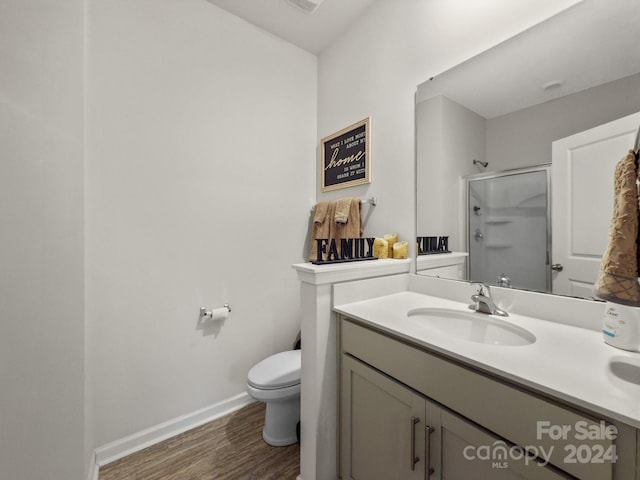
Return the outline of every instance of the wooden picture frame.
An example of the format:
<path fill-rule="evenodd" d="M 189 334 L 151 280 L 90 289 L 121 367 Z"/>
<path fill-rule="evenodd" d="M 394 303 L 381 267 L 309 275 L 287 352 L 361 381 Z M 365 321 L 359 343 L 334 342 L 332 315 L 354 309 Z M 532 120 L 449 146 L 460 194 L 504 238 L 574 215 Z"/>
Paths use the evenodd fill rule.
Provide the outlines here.
<path fill-rule="evenodd" d="M 324 192 L 364 184 L 371 183 L 370 131 L 370 116 L 320 140 L 321 142 L 321 156 L 320 160 L 321 182 L 321 191 Z"/>

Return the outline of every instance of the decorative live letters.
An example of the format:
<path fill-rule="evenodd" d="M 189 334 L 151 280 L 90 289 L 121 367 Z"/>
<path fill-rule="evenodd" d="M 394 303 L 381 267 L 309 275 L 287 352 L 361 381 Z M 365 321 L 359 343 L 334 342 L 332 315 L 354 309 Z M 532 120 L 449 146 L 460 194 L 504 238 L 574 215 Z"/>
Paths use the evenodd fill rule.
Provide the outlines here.
<path fill-rule="evenodd" d="M 432 254 L 451 253 L 448 249 L 448 236 L 435 237 L 434 235 L 429 237 L 417 237 L 418 254 L 421 255 Z"/>

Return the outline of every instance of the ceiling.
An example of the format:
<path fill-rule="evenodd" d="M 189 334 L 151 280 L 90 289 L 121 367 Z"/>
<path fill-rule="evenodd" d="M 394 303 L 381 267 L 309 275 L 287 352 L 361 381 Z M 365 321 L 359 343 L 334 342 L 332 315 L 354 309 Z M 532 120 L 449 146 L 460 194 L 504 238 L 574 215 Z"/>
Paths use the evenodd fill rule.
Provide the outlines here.
<path fill-rule="evenodd" d="M 617 0 L 613 3 L 601 0 L 585 0 L 540 24 L 424 83 L 418 87 L 417 102 L 440 95 L 444 95 L 488 119 L 577 92 L 640 72 L 640 56 L 635 53 L 640 42 L 640 11 L 637 0 Z"/>
<path fill-rule="evenodd" d="M 310 14 L 298 7 L 294 6 L 287 0 L 207 0 L 211 3 L 277 36 L 314 54 L 318 55 L 336 39 L 343 34 L 354 21 L 368 8 L 373 4 L 375 0 L 324 0 L 314 12 Z"/>

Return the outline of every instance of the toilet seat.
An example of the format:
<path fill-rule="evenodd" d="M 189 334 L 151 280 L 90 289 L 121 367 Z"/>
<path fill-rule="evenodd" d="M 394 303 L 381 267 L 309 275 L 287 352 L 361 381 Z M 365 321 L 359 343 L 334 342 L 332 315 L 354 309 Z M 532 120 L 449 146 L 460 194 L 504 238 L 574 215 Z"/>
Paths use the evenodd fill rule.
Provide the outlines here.
<path fill-rule="evenodd" d="M 290 402 L 293 399 L 297 398 L 299 404 L 300 390 L 300 383 L 291 386 L 275 389 L 270 389 L 256 388 L 247 383 L 246 390 L 250 397 L 261 402 L 272 403 Z"/>
<path fill-rule="evenodd" d="M 256 389 L 265 390 L 269 390 L 280 389 L 300 384 L 301 356 L 301 350 L 294 350 L 277 353 L 263 360 L 250 369 L 248 376 L 248 385 Z"/>

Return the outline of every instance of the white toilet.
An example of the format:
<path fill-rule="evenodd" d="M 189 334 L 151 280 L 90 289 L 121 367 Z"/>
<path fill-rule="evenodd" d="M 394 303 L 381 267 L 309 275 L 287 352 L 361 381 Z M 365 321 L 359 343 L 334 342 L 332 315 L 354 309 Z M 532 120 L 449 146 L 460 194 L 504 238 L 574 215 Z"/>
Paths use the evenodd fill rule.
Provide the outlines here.
<path fill-rule="evenodd" d="M 263 360 L 251 368 L 248 374 L 247 392 L 252 398 L 266 403 L 265 424 L 262 435 L 266 443 L 275 446 L 282 446 L 294 444 L 298 441 L 297 425 L 300 420 L 300 404 L 301 350 L 293 350 L 275 354 Z"/>

